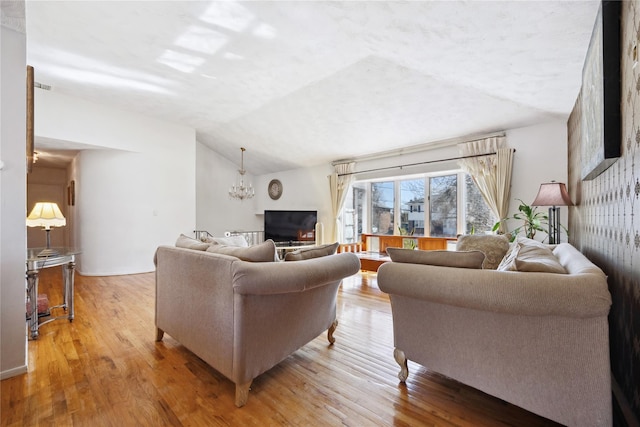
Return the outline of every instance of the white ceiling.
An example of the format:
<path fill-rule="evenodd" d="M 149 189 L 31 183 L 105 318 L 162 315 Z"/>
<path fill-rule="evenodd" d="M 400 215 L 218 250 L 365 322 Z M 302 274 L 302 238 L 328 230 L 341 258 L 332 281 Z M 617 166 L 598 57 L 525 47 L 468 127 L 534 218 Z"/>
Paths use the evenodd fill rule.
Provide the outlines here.
<path fill-rule="evenodd" d="M 245 166 L 251 174 L 262 174 L 445 139 L 519 127 L 569 115 L 579 91 L 582 67 L 599 1 L 555 1 L 551 2 L 499 1 L 345 2 L 127 1 L 28 1 L 26 5 L 27 62 L 36 68 L 36 81 L 52 86 L 52 90 L 193 127 L 199 140 L 234 162 L 239 162 L 240 146 L 246 147 Z"/>

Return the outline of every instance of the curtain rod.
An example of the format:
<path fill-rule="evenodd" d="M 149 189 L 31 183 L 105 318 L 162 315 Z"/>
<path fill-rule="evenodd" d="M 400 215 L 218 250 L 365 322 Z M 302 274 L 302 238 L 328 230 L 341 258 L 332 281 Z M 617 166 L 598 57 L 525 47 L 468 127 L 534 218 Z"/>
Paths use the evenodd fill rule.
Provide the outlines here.
<path fill-rule="evenodd" d="M 421 165 L 443 162 L 470 158 L 474 158 L 488 156 L 498 154 L 495 152 L 491 152 L 489 153 L 479 154 L 473 155 L 454 157 L 450 158 L 426 161 L 419 162 L 401 165 L 377 168 L 360 171 L 352 172 L 348 173 L 338 174 L 338 176 L 346 176 L 378 171 L 394 169 L 402 169 L 405 167 L 411 167 Z M 516 151 L 514 148 L 513 150 L 514 154 Z"/>
<path fill-rule="evenodd" d="M 472 136 L 459 137 L 436 141 L 423 144 L 405 147 L 393 150 L 359 156 L 355 157 L 336 160 L 332 161 L 332 166 L 344 163 L 368 161 L 372 160 L 385 159 L 398 156 L 407 155 L 419 152 L 423 152 L 446 147 L 483 140 L 488 138 L 501 137 L 507 136 L 504 130 L 487 134 Z"/>

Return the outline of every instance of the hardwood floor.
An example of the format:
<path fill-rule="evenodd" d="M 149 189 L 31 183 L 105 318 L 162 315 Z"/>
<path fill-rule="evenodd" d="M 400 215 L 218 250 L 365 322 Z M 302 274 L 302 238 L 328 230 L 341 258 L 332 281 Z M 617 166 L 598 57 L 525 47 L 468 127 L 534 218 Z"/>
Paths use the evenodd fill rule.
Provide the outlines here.
<path fill-rule="evenodd" d="M 106 277 L 76 276 L 76 317 L 74 321 L 59 320 L 42 326 L 38 340 L 28 343 L 29 373 L 1 381 L 1 425 L 6 426 L 67 425 L 84 426 L 336 426 L 546 426 L 554 423 L 409 362 L 410 375 L 405 386 L 396 379 L 399 369 L 393 358 L 392 322 L 388 297 L 377 288 L 376 274 L 359 274 L 345 280 L 339 292 L 338 307 L 339 326 L 335 333 L 336 343 L 329 347 L 325 333 L 253 381 L 247 405 L 242 408 L 234 407 L 234 385 L 166 334 L 163 342 L 155 342 L 154 311 L 154 273 L 137 275 Z M 61 271 L 53 268 L 42 271 L 40 289 L 54 304 L 60 297 Z"/>

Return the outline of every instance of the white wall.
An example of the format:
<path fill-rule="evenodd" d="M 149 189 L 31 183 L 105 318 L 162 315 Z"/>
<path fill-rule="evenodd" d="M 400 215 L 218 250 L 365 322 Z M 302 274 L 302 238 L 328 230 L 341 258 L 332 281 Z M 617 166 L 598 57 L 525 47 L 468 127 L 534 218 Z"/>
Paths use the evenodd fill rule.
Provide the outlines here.
<path fill-rule="evenodd" d="M 25 292 L 26 210 L 26 169 L 25 154 L 26 128 L 25 124 L 26 106 L 26 39 L 24 34 L 1 27 L 0 49 L 2 53 L 0 68 L 1 81 L 0 88 L 1 107 L 0 160 L 2 167 L 0 174 L 0 378 L 4 379 L 27 371 L 26 363 Z"/>
<path fill-rule="evenodd" d="M 36 91 L 36 136 L 80 143 L 102 148 L 81 151 L 72 165 L 71 178 L 75 180 L 76 194 L 74 239 L 72 243 L 82 251 L 77 263 L 78 272 L 87 275 L 103 275 L 126 274 L 154 271 L 153 256 L 158 244 L 173 244 L 180 233 L 190 233 L 196 224 L 195 203 L 195 133 L 193 129 L 101 105 L 53 92 Z"/>
<path fill-rule="evenodd" d="M 334 171 L 330 165 L 323 165 L 314 167 L 297 169 L 273 174 L 260 175 L 256 177 L 256 210 L 260 218 L 260 230 L 264 228 L 264 219 L 263 214 L 264 210 L 318 210 L 318 221 L 324 226 L 324 242 L 332 238 L 333 220 L 330 191 L 328 176 Z M 282 196 L 277 200 L 272 200 L 268 194 L 268 184 L 273 178 L 281 181 L 283 188 Z"/>
<path fill-rule="evenodd" d="M 507 145 L 516 149 L 513 173 L 511 193 L 510 213 L 516 213 L 520 199 L 528 203 L 533 201 L 541 183 L 553 180 L 566 183 L 567 175 L 567 133 L 566 122 L 561 119 L 532 126 L 506 131 Z M 329 165 L 311 168 L 304 168 L 273 174 L 257 176 L 254 183 L 256 187 L 255 210 L 259 213 L 267 209 L 313 209 L 319 211 L 319 219 L 324 225 L 325 240 L 330 238 L 334 226 L 331 211 L 331 202 L 327 175 L 332 174 L 333 168 Z M 357 162 L 356 170 L 361 171 L 415 163 L 454 158 L 460 156 L 457 145 L 452 145 L 415 153 L 402 154 L 395 156 Z M 460 169 L 456 161 L 444 161 L 412 167 L 386 169 L 359 174 L 359 179 L 370 179 L 430 172 L 439 172 Z M 283 183 L 283 196 L 275 202 L 269 198 L 267 192 L 268 181 L 275 178 Z M 567 208 L 561 210 L 561 223 L 567 225 Z M 547 208 L 539 208 L 545 212 Z"/>
<path fill-rule="evenodd" d="M 255 178 L 249 174 L 245 174 L 245 183 L 254 185 L 256 197 L 242 201 L 230 199 L 228 193 L 229 188 L 237 178 L 240 158 L 240 150 L 238 150 L 238 165 L 232 162 L 203 144 L 197 142 L 196 149 L 196 225 L 194 229 L 205 230 L 215 236 L 223 236 L 226 231 L 257 231 L 263 229 L 262 220 L 256 214 L 256 201 L 261 195 L 260 186 L 256 187 Z"/>
<path fill-rule="evenodd" d="M 528 204 L 533 202 L 542 183 L 553 181 L 567 183 L 568 175 L 568 146 L 567 125 L 565 120 L 558 120 L 531 126 L 507 131 L 507 141 L 509 146 L 516 149 L 514 158 L 510 206 L 509 210 L 510 214 L 516 213 L 520 203 L 517 199 L 521 199 Z M 568 208 L 561 207 L 561 224 L 568 227 Z M 547 213 L 547 207 L 539 207 L 538 210 Z M 563 231 L 561 238 L 563 242 L 568 241 Z M 514 223 L 509 222 L 510 229 L 514 228 Z"/>

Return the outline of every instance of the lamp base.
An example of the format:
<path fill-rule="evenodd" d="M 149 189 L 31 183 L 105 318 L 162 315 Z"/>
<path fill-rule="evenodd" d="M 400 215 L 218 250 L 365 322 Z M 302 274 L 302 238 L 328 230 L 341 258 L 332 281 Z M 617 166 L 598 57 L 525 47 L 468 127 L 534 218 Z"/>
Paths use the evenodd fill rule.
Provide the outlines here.
<path fill-rule="evenodd" d="M 46 248 L 37 254 L 38 257 L 46 257 L 58 255 L 60 253 L 56 250 L 51 248 Z"/>

